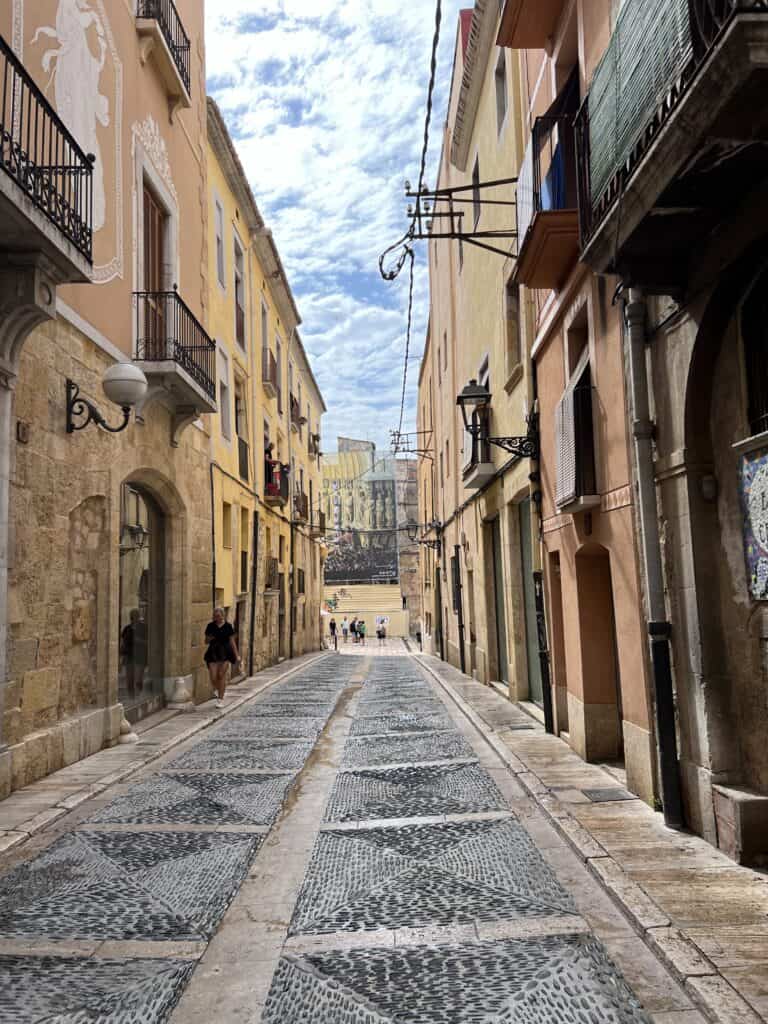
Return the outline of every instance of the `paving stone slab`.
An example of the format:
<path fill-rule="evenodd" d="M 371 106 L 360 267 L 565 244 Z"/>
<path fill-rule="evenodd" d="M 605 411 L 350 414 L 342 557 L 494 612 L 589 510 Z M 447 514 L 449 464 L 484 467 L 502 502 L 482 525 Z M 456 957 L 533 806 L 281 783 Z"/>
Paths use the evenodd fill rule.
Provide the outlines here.
<path fill-rule="evenodd" d="M 43 1020 L 50 1024 L 158 1024 L 167 1020 L 194 968 L 194 963 L 187 960 L 161 960 L 150 958 L 122 959 L 88 959 L 50 956 L 40 957 L 0 956 L 0 1024 L 35 1024 Z"/>
<path fill-rule="evenodd" d="M 316 739 L 322 731 L 328 716 L 314 717 L 299 715 L 284 716 L 258 715 L 250 713 L 228 721 L 213 732 L 211 738 L 216 740 L 235 739 L 255 739 L 261 737 Z"/>
<path fill-rule="evenodd" d="M 411 766 L 340 772 L 332 790 L 326 811 L 325 820 L 330 822 L 377 818 L 410 817 L 508 809 L 504 797 L 487 774 L 474 761 L 461 764 L 422 766 Z"/>
<path fill-rule="evenodd" d="M 207 825 L 270 825 L 282 807 L 286 792 L 295 776 L 287 773 L 271 775 L 195 774 L 164 772 L 134 786 L 129 793 L 119 797 L 87 819 L 89 823 L 151 824 L 176 823 Z"/>
<path fill-rule="evenodd" d="M 349 737 L 343 753 L 342 767 L 351 768 L 383 764 L 401 764 L 414 761 L 420 762 L 469 758 L 474 756 L 473 747 L 457 732 L 446 732 L 442 733 L 428 733 L 412 736 L 392 736 L 359 738 Z"/>
<path fill-rule="evenodd" d="M 35 859 L 12 870 L 0 880 L 0 938 L 101 939 L 133 939 L 191 941 L 209 938 L 244 878 L 263 837 L 254 834 L 162 832 L 101 833 L 76 832 L 59 839 Z"/>
<path fill-rule="evenodd" d="M 313 742 L 297 739 L 267 739 L 255 738 L 250 740 L 211 740 L 203 741 L 170 761 L 166 767 L 175 770 L 202 770 L 207 771 L 248 770 L 253 771 L 267 769 L 275 770 L 300 769 L 312 750 Z"/>
<path fill-rule="evenodd" d="M 436 714 L 445 713 L 445 706 L 438 700 L 433 697 L 426 697 L 415 700 L 405 700 L 400 697 L 390 695 L 386 696 L 382 695 L 358 703 L 358 710 L 357 717 L 361 718 L 366 717 L 405 713 L 428 714 Z"/>
<path fill-rule="evenodd" d="M 650 1024 L 650 1020 L 597 940 L 581 935 L 469 944 L 318 953 L 281 958 L 262 1017 L 263 1024 L 299 1024 L 308 1021 L 341 1024 L 503 1024 Z"/>
<path fill-rule="evenodd" d="M 237 718 L 229 721 L 240 721 L 244 718 L 283 717 L 304 717 L 324 720 L 328 718 L 335 705 L 335 700 L 327 702 L 311 701 L 298 697 L 293 700 L 289 697 L 277 699 L 277 698 L 266 701 L 261 701 L 251 707 Z"/>
<path fill-rule="evenodd" d="M 355 736 L 378 735 L 421 732 L 446 731 L 456 730 L 451 717 L 443 712 L 421 712 L 416 710 L 412 712 L 406 711 L 382 715 L 378 714 L 357 717 L 352 724 L 350 735 Z"/>
<path fill-rule="evenodd" d="M 573 903 L 535 847 L 525 830 L 510 818 L 492 821 L 473 821 L 351 831 L 327 831 L 320 833 L 297 904 L 289 934 L 391 928 L 395 929 L 469 924 L 473 922 L 576 913 Z"/>

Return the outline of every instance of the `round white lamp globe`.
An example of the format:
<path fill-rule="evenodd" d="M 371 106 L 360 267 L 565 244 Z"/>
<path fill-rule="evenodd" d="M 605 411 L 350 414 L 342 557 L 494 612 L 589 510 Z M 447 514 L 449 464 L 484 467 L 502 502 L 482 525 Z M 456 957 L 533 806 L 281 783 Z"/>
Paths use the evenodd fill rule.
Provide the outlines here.
<path fill-rule="evenodd" d="M 102 387 L 106 396 L 110 401 L 123 408 L 131 408 L 138 404 L 145 396 L 148 388 L 147 380 L 141 369 L 129 362 L 118 362 L 106 370 L 102 379 Z"/>

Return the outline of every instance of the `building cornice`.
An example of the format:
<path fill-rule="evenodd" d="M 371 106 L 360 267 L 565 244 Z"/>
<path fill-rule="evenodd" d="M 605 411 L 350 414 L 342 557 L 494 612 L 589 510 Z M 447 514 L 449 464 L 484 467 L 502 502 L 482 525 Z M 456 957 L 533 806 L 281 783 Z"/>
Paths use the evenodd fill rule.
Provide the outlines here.
<path fill-rule="evenodd" d="M 494 44 L 498 17 L 498 4 L 490 0 L 476 0 L 463 64 L 463 72 L 453 125 L 450 159 L 452 164 L 462 172 L 466 171 L 468 158 L 485 77 L 489 55 Z"/>

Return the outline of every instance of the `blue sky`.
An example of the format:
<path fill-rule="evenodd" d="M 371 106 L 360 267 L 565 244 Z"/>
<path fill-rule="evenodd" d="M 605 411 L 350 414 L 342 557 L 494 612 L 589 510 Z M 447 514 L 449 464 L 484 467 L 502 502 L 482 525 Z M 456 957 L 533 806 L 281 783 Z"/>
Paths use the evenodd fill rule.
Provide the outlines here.
<path fill-rule="evenodd" d="M 407 302 L 407 273 L 391 284 L 378 276 L 377 255 L 407 227 L 403 180 L 417 181 L 435 9 L 435 0 L 228 0 L 206 5 L 208 92 L 218 101 L 237 146 L 264 219 L 276 238 L 303 320 L 301 333 L 329 410 L 323 424 L 324 448 L 333 450 L 337 434 L 367 438 L 386 448 L 399 417 Z M 451 0 L 443 3 L 440 62 L 427 181 L 433 185 L 449 89 L 449 76 L 459 7 L 472 5 Z M 426 243 L 418 243 L 413 354 L 422 352 L 428 307 Z M 418 359 L 410 361 L 405 425 L 414 428 Z"/>

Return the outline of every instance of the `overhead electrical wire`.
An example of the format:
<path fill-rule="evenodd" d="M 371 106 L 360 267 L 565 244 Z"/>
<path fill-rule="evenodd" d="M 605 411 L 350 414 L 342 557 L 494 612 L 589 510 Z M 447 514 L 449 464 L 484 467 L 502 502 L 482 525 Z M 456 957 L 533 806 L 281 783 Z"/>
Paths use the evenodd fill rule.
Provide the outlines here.
<path fill-rule="evenodd" d="M 398 433 L 402 433 L 407 385 L 408 369 L 413 313 L 414 269 L 415 258 L 412 244 L 417 221 L 421 214 L 420 205 L 425 176 L 429 142 L 429 136 L 437 69 L 437 56 L 439 44 L 442 13 L 442 0 L 437 0 L 435 14 L 435 27 L 433 36 L 428 90 L 416 202 L 409 227 L 403 236 L 385 250 L 379 258 L 379 269 L 383 280 L 391 281 L 398 277 L 407 260 L 409 264 L 409 281 L 407 319 L 402 389 Z M 393 264 L 386 270 L 384 265 L 388 256 L 400 250 Z"/>

